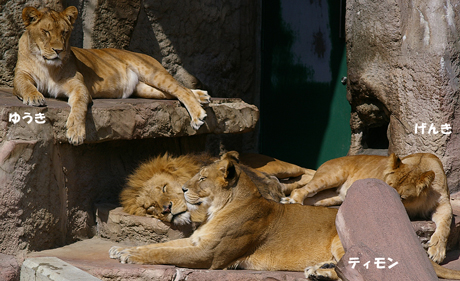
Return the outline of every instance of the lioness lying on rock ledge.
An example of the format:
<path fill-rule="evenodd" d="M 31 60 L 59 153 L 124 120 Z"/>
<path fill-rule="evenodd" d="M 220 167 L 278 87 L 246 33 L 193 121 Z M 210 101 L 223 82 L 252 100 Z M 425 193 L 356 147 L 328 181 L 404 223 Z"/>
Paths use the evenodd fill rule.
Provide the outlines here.
<path fill-rule="evenodd" d="M 70 6 L 61 13 L 47 8 L 38 10 L 32 7 L 23 8 L 22 17 L 26 30 L 20 39 L 18 47 L 18 58 L 15 70 L 14 83 L 14 94 L 27 105 L 40 106 L 45 105 L 44 94 L 53 97 L 67 97 L 71 110 L 66 124 L 67 130 L 66 136 L 71 144 L 78 145 L 82 144 L 86 136 L 85 124 L 87 109 L 93 98 L 126 98 L 132 95 L 143 98 L 164 99 L 179 99 L 190 114 L 191 126 L 197 131 L 203 123 L 207 113 L 200 105 L 210 103 L 210 97 L 206 91 L 188 89 L 176 81 L 163 67 L 158 61 L 149 56 L 124 50 L 110 49 L 83 49 L 69 46 L 69 39 L 78 14 L 77 7 Z"/>

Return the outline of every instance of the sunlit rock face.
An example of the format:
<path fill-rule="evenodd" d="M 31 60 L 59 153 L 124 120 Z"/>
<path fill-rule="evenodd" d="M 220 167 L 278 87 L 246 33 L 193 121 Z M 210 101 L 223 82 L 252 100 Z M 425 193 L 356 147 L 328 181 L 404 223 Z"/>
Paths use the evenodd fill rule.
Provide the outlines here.
<path fill-rule="evenodd" d="M 352 136 L 349 154 L 357 154 L 368 148 L 383 148 L 402 156 L 417 152 L 430 152 L 436 154 L 443 162 L 451 192 L 460 190 L 460 147 L 459 143 L 460 119 L 459 102 L 460 86 L 459 82 L 460 20 L 458 13 L 453 12 L 460 7 L 460 1 L 440 0 L 431 1 L 413 0 L 407 1 L 373 2 L 347 1 L 346 25 L 348 79 L 347 97 L 352 106 L 351 121 Z"/>

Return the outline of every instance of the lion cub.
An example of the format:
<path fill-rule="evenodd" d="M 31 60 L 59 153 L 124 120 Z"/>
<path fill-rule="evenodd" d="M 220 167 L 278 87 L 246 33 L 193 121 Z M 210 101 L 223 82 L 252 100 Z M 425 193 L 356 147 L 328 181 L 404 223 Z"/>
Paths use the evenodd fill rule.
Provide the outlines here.
<path fill-rule="evenodd" d="M 191 126 L 197 130 L 203 123 L 206 113 L 201 104 L 209 103 L 210 97 L 206 91 L 188 89 L 177 82 L 162 66 L 159 62 L 149 56 L 124 50 L 110 49 L 82 49 L 69 46 L 69 39 L 78 13 L 77 8 L 70 6 L 61 13 L 47 8 L 39 10 L 32 7 L 23 8 L 22 17 L 26 30 L 20 39 L 18 47 L 18 58 L 15 70 L 14 83 L 14 94 L 27 105 L 40 106 L 45 104 L 44 94 L 53 97 L 67 97 L 71 110 L 66 124 L 67 130 L 66 135 L 70 143 L 77 145 L 82 144 L 86 136 L 85 122 L 88 106 L 93 98 L 127 98 L 132 95 L 143 98 L 164 99 L 178 99 L 185 106 L 191 117 Z"/>
<path fill-rule="evenodd" d="M 449 235 L 452 216 L 452 210 L 446 177 L 441 161 L 435 155 L 427 153 L 416 153 L 400 159 L 394 154 L 387 156 L 363 155 L 347 156 L 330 160 L 321 165 L 311 181 L 303 187 L 292 192 L 290 197 L 283 198 L 282 203 L 303 203 L 304 199 L 326 189 L 337 188 L 337 196 L 319 201 L 314 205 L 324 206 L 338 205 L 344 201 L 348 189 L 354 181 L 367 178 L 381 179 L 398 191 L 410 218 L 430 218 L 436 223 L 436 230 L 430 239 L 428 253 L 431 259 L 438 263 L 445 259 L 447 239 Z"/>

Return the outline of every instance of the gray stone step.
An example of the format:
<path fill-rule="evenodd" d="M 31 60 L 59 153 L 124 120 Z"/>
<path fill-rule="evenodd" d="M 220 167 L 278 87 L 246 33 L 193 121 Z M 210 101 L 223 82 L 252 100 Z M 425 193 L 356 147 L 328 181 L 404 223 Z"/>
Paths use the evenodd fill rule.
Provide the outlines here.
<path fill-rule="evenodd" d="M 54 257 L 38 257 L 36 258 L 32 258 L 26 259 L 22 265 L 21 270 L 20 281 L 101 281 L 101 279 L 97 278 L 82 270 L 75 267 L 70 264 L 65 262 L 58 258 Z"/>

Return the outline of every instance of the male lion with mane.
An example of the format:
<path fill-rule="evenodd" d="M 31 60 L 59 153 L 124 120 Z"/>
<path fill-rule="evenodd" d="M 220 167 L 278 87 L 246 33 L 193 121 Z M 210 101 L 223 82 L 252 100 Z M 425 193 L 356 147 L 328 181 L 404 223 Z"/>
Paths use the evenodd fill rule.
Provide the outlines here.
<path fill-rule="evenodd" d="M 188 154 L 179 156 L 165 155 L 156 157 L 143 163 L 128 177 L 126 185 L 120 195 L 120 202 L 125 212 L 134 215 L 153 217 L 176 225 L 187 224 L 192 221 L 198 223 L 204 221 L 206 216 L 206 209 L 204 205 L 200 207 L 203 211 L 195 210 L 192 214 L 192 218 L 188 210 L 181 186 L 193 177 L 203 167 L 219 159 L 204 153 L 199 154 Z M 247 153 L 241 156 L 241 162 L 256 169 L 252 180 L 257 182 L 263 196 L 278 202 L 294 188 L 304 185 L 312 178 L 314 171 L 264 155 Z"/>
<path fill-rule="evenodd" d="M 168 242 L 127 248 L 115 246 L 109 250 L 109 256 L 123 263 L 150 264 L 166 264 L 189 268 L 220 269 L 233 268 L 257 270 L 269 270 L 304 271 L 306 276 L 312 280 L 339 280 L 334 268 L 345 253 L 335 227 L 336 209 L 318 206 L 303 206 L 299 204 L 281 204 L 263 197 L 254 181 L 254 169 L 238 164 L 238 152 L 230 152 L 223 155 L 220 160 L 204 167 L 183 186 L 183 191 L 191 212 L 203 205 L 207 206 L 207 218 L 195 232 L 188 238 L 173 240 Z M 460 273 L 440 266 L 432 261 L 432 265 L 439 277 L 451 279 L 460 279 Z"/>
<path fill-rule="evenodd" d="M 69 46 L 69 39 L 78 13 L 77 8 L 70 6 L 61 13 L 47 8 L 39 10 L 32 7 L 23 8 L 22 17 L 26 30 L 19 40 L 18 58 L 15 70 L 13 93 L 27 105 L 40 106 L 45 105 L 44 94 L 54 98 L 61 97 L 67 97 L 71 110 L 66 123 L 67 131 L 66 135 L 70 143 L 77 145 L 82 144 L 86 136 L 85 124 L 87 109 L 93 98 L 127 98 L 132 95 L 143 98 L 164 99 L 178 99 L 185 106 L 191 117 L 191 126 L 197 130 L 203 123 L 206 113 L 201 104 L 209 103 L 210 97 L 206 91 L 188 89 L 176 81 L 162 66 L 159 62 L 149 56 L 124 50 L 110 49 L 83 49 Z"/>

